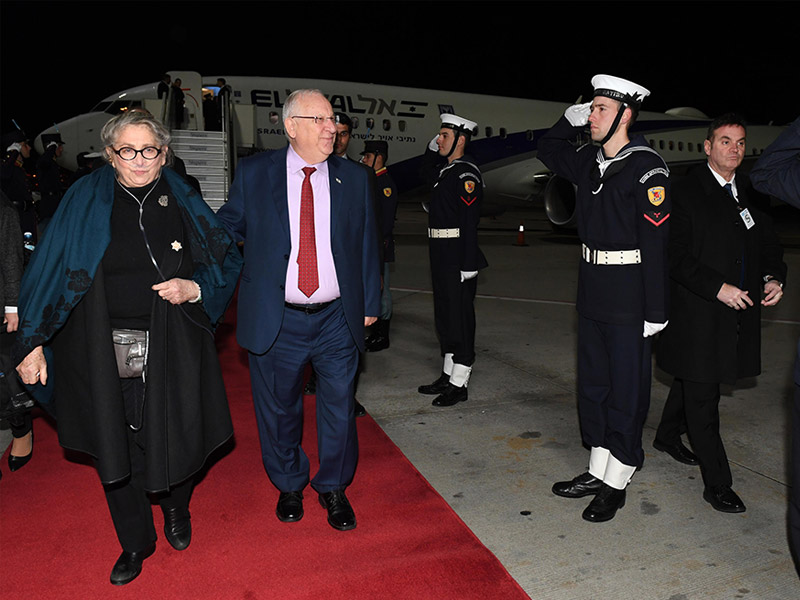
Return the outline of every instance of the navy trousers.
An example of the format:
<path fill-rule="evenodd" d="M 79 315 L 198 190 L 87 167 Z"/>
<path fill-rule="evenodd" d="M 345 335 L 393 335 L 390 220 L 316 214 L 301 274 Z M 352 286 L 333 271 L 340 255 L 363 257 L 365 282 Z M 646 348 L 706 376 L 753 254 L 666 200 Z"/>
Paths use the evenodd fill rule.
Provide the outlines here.
<path fill-rule="evenodd" d="M 301 445 L 303 425 L 303 398 L 302 381 L 306 364 L 311 364 L 317 376 L 316 393 L 317 432 L 320 466 L 310 485 L 320 493 L 344 488 L 352 481 L 357 463 L 358 451 L 354 407 L 354 382 L 358 366 L 359 352 L 347 325 L 341 301 L 337 301 L 318 313 L 308 314 L 285 307 L 281 330 L 273 346 L 265 354 L 249 356 L 251 382 L 264 467 L 273 484 L 282 492 L 300 491 L 309 483 L 310 471 L 309 460 Z"/>
<path fill-rule="evenodd" d="M 651 366 L 651 339 L 643 337 L 643 324 L 633 325 L 617 325 L 598 322 L 579 316 L 578 335 L 578 391 L 580 424 L 584 443 L 591 447 L 602 447 L 608 449 L 612 455 L 625 465 L 641 467 L 644 459 L 641 441 L 643 427 L 650 404 Z"/>

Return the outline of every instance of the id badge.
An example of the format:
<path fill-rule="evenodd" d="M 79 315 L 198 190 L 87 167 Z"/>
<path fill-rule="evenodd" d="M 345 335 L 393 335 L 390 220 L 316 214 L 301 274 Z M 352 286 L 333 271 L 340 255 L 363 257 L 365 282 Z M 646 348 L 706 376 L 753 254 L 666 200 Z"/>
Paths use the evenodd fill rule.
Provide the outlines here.
<path fill-rule="evenodd" d="M 748 207 L 739 212 L 742 219 L 748 230 L 755 225 L 754 219 L 750 213 Z"/>

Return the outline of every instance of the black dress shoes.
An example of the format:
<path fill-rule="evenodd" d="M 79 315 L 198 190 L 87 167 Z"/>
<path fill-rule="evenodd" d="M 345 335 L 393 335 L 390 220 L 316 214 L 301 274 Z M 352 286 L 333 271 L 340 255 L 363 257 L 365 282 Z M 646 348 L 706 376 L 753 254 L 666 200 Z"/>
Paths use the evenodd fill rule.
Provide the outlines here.
<path fill-rule="evenodd" d="M 167 540 L 174 549 L 180 551 L 184 550 L 190 545 L 192 533 L 190 515 L 188 508 L 161 508 L 164 516 L 164 533 Z"/>
<path fill-rule="evenodd" d="M 276 509 L 276 515 L 281 522 L 296 522 L 302 519 L 304 514 L 303 505 L 303 493 L 300 491 L 295 491 L 291 492 L 281 492 L 279 498 Z"/>
<path fill-rule="evenodd" d="M 433 400 L 432 405 L 439 407 L 448 407 L 467 400 L 468 398 L 468 394 L 466 386 L 458 387 L 448 382 L 447 385 L 447 389 Z"/>
<path fill-rule="evenodd" d="M 141 573 L 143 561 L 155 552 L 155 543 L 152 543 L 149 547 L 144 550 L 137 552 L 131 552 L 123 551 L 113 567 L 110 577 L 110 582 L 115 585 L 125 585 L 134 579 Z"/>
<path fill-rule="evenodd" d="M 703 498 L 712 505 L 715 510 L 728 513 L 738 513 L 745 512 L 746 508 L 744 504 L 737 494 L 729 486 L 719 486 L 711 488 L 704 488 Z"/>
<path fill-rule="evenodd" d="M 697 457 L 679 440 L 676 444 L 667 444 L 660 441 L 656 438 L 653 443 L 653 447 L 657 450 L 668 453 L 673 458 L 677 461 L 684 464 L 695 466 L 699 464 Z"/>
<path fill-rule="evenodd" d="M 439 395 L 446 391 L 449 383 L 450 376 L 443 372 L 438 379 L 431 384 L 419 386 L 418 391 L 419 393 L 429 395 Z"/>
<path fill-rule="evenodd" d="M 364 406 L 359 403 L 355 398 L 354 400 L 354 408 L 355 416 L 358 417 L 362 417 L 366 415 L 366 410 Z"/>
<path fill-rule="evenodd" d="M 603 481 L 593 476 L 588 471 L 568 481 L 563 481 L 555 483 L 552 487 L 552 492 L 559 496 L 570 498 L 579 498 L 584 496 L 597 494 L 600 489 Z"/>
<path fill-rule="evenodd" d="M 583 519 L 592 522 L 603 522 L 611 520 L 615 516 L 616 512 L 624 506 L 626 497 L 626 490 L 618 490 L 601 482 L 601 487 L 599 491 L 584 511 L 582 515 Z"/>
<path fill-rule="evenodd" d="M 343 490 L 336 490 L 319 494 L 319 501 L 322 507 L 326 509 L 328 513 L 328 523 L 334 528 L 341 531 L 353 530 L 356 526 L 356 519 L 352 508 Z"/>

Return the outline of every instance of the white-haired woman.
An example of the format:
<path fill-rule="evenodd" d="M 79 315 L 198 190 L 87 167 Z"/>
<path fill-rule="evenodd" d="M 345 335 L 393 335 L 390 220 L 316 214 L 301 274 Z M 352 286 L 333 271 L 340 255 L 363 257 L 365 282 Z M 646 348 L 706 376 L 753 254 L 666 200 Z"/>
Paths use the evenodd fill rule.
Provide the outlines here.
<path fill-rule="evenodd" d="M 140 574 L 143 560 L 154 552 L 156 536 L 149 497 L 155 496 L 164 512 L 166 538 L 177 551 L 187 547 L 192 536 L 188 506 L 194 476 L 203 466 L 209 455 L 232 435 L 232 427 L 213 339 L 213 328 L 231 299 L 242 257 L 199 194 L 167 166 L 169 131 L 148 113 L 130 112 L 113 117 L 104 127 L 101 135 L 109 165 L 81 179 L 68 190 L 25 272 L 20 291 L 20 325 L 14 352 L 20 376 L 42 402 L 54 401 L 60 445 L 93 455 L 123 552 L 112 569 L 111 583 L 126 584 Z"/>

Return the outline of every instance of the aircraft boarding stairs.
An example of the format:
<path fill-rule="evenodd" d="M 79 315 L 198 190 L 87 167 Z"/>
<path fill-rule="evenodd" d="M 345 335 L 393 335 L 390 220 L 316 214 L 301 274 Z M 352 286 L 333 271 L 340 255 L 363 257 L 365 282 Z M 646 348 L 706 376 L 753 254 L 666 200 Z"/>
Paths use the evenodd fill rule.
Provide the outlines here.
<path fill-rule="evenodd" d="M 171 147 L 175 154 L 184 161 L 187 174 L 193 176 L 199 181 L 203 197 L 206 202 L 215 213 L 226 201 L 230 182 L 230 167 L 226 142 L 226 133 L 219 131 L 171 130 L 172 138 Z"/>

